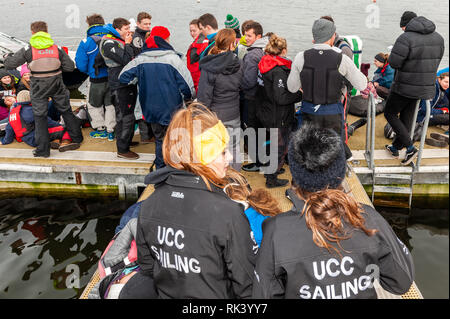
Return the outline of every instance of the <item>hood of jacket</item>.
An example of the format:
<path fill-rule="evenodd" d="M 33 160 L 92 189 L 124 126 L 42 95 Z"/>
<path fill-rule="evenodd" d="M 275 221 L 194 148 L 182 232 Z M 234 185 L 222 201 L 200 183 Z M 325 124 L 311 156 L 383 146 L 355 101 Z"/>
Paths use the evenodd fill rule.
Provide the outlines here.
<path fill-rule="evenodd" d="M 292 63 L 292 61 L 286 58 L 278 56 L 275 56 L 267 54 L 262 58 L 258 65 L 259 69 L 262 74 L 266 73 L 270 71 L 277 66 L 283 66 L 289 68 L 287 69 L 291 69 Z"/>
<path fill-rule="evenodd" d="M 422 16 L 420 16 L 411 20 L 406 27 L 405 32 L 414 32 L 424 34 L 428 34 L 432 33 L 436 30 L 436 26 L 433 22 Z"/>
<path fill-rule="evenodd" d="M 145 178 L 145 185 L 155 185 L 155 187 L 163 183 L 166 183 L 175 186 L 185 187 L 206 190 L 208 190 L 207 187 L 202 178 L 190 172 L 182 170 L 179 170 L 169 166 L 157 170 L 148 174 Z M 212 189 L 221 194 L 226 194 L 215 186 L 212 184 L 210 184 Z"/>
<path fill-rule="evenodd" d="M 91 25 L 87 30 L 87 37 L 95 35 L 101 36 L 106 35 L 110 32 L 105 26 L 106 25 Z"/>
<path fill-rule="evenodd" d="M 48 48 L 54 45 L 54 42 L 49 34 L 45 32 L 38 32 L 34 34 L 33 34 L 30 40 L 30 43 L 32 47 L 39 50 Z"/>
<path fill-rule="evenodd" d="M 146 40 L 143 47 L 143 51 L 162 50 L 168 50 L 175 51 L 173 47 L 166 41 L 161 37 L 157 36 L 151 36 L 146 39 Z"/>
<path fill-rule="evenodd" d="M 223 74 L 227 75 L 229 74 L 233 74 L 239 71 L 240 67 L 241 67 L 239 59 L 234 52 L 229 51 L 214 55 L 212 54 L 205 57 L 201 60 L 199 64 L 201 70 L 205 70 L 212 73 L 217 74 Z"/>
<path fill-rule="evenodd" d="M 254 42 L 248 49 L 248 50 L 257 49 L 255 48 L 263 49 L 263 51 L 269 42 L 269 38 L 267 37 L 262 37 Z"/>
<path fill-rule="evenodd" d="M 121 36 L 120 35 L 112 25 L 113 24 L 108 24 L 103 27 L 105 28 L 107 33 L 114 35 L 116 38 L 121 39 Z"/>

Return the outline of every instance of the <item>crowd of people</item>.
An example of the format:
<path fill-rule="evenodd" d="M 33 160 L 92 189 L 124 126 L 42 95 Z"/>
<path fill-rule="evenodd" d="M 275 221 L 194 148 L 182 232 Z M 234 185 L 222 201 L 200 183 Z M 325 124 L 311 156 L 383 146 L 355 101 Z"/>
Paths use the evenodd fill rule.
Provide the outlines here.
<path fill-rule="evenodd" d="M 333 18 L 326 15 L 314 21 L 312 28 L 313 47 L 296 55 L 293 61 L 287 59 L 288 43 L 284 37 L 264 30 L 259 22 L 250 19 L 241 24 L 235 16 L 227 15 L 222 29 L 213 14 L 205 14 L 190 22 L 189 29 L 193 42 L 188 48 L 186 62 L 171 44 L 171 31 L 163 26 L 151 26 L 151 14 L 140 12 L 134 33 L 130 31 L 130 21 L 118 17 L 109 25 L 98 13 L 87 17 L 87 38 L 80 43 L 75 61 L 79 70 L 89 75 L 88 109 L 93 130 L 90 137 L 116 140 L 118 158 L 138 159 L 139 155 L 131 150 L 137 121 L 143 143 L 155 142 L 156 170 L 147 176 L 146 183 L 155 185 L 155 192 L 127 217 L 129 233 L 119 232 L 115 246 L 134 238 L 137 258 L 131 265 L 128 256 L 102 256 L 102 260 L 126 260 L 125 267 L 107 268 L 101 282 L 91 294 L 91 298 L 376 298 L 373 280 L 377 278 L 383 288 L 394 294 L 407 293 L 415 277 L 411 254 L 382 217 L 373 208 L 357 203 L 342 187 L 350 154 L 347 127 L 348 102 L 354 90 L 386 99 L 385 115 L 396 134 L 392 145 L 387 145 L 386 150 L 395 157 L 402 148 L 408 149 L 402 164 L 407 165 L 418 155 L 408 135 L 416 100 L 433 100 L 433 121 L 448 122 L 448 72 L 435 77 L 444 51 L 444 42 L 432 22 L 411 12 L 404 12 L 400 24 L 405 32 L 397 40 L 390 55 L 381 53 L 374 56 L 375 75 L 371 82 L 354 61 L 350 44 L 338 35 Z M 83 139 L 79 123 L 70 106 L 69 93 L 62 80 L 62 71 L 72 71 L 75 65 L 64 50 L 53 43 L 45 22 L 33 22 L 30 44 L 5 60 L 7 70 L 22 66 L 22 81 L 16 89 L 14 77 L 1 72 L 2 100 L 7 107 L 9 126 L 2 144 L 10 143 L 14 137 L 36 147 L 35 157 L 49 157 L 51 147 L 63 151 L 78 148 Z M 283 213 L 277 200 L 264 189 L 253 189 L 240 171 L 264 172 L 268 188 L 286 186 L 290 181 L 277 177 L 284 172 L 285 162 L 289 165 L 293 183 L 286 196 L 294 203 L 292 211 Z M 241 135 L 242 129 L 252 128 L 265 144 L 253 143 Z M 240 143 L 243 137 L 253 163 L 242 165 Z M 277 131 L 276 151 L 265 146 L 269 129 Z M 49 104 L 58 111 L 64 122 L 64 127 L 48 117 Z M 271 172 L 264 169 L 270 164 L 262 154 L 268 151 L 276 169 Z M 296 119 L 296 105 L 299 101 L 302 105 Z M 129 251 L 128 243 L 120 253 Z"/>
<path fill-rule="evenodd" d="M 129 245 L 129 239 L 135 239 L 136 261 L 111 274 L 111 260 L 127 257 L 107 251 L 103 258 L 109 272 L 105 272 L 101 282 L 91 293 L 90 298 L 376 298 L 370 267 L 376 267 L 381 287 L 395 294 L 406 293 L 414 280 L 414 268 L 410 253 L 383 218 L 372 208 L 358 203 L 342 189 L 347 160 L 352 156 L 347 144 L 346 106 L 352 90 L 357 90 L 386 100 L 386 117 L 398 135 L 392 145 L 385 147 L 389 152 L 407 147 L 405 165 L 413 160 L 415 151 L 404 137 L 401 126 L 411 124 L 403 114 L 402 101 L 433 99 L 429 86 L 434 88 L 438 96 L 432 105 L 442 105 L 448 85 L 448 74 L 441 75 L 435 84 L 437 69 L 443 54 L 443 38 L 434 31 L 434 23 L 405 11 L 400 24 L 406 33 L 397 40 L 391 55 L 381 53 L 374 56 L 375 74 L 372 80 L 353 63 L 351 45 L 338 35 L 332 17 L 325 16 L 315 21 L 312 30 L 314 47 L 298 54 L 292 62 L 287 56 L 288 45 L 286 39 L 276 34 L 264 32 L 261 24 L 250 19 L 241 25 L 235 17 L 228 15 L 221 30 L 213 14 L 206 14 L 190 22 L 189 27 L 193 41 L 188 50 L 186 65 L 170 44 L 170 31 L 160 25 L 146 33 L 142 53 L 129 61 L 132 50 L 131 40 L 121 36 L 122 41 L 110 42 L 121 55 L 115 62 L 114 80 L 118 80 L 128 93 L 123 99 L 129 103 L 138 91 L 144 121 L 149 122 L 157 143 L 156 162 L 157 170 L 147 176 L 146 183 L 155 185 L 155 192 L 146 200 L 133 206 L 130 214 L 125 214 L 113 246 L 115 251 L 127 252 L 114 246 Z M 266 132 L 257 129 L 278 129 L 277 170 L 265 175 L 267 188 L 285 186 L 289 181 L 277 178 L 287 161 L 292 177 L 292 186 L 286 193 L 293 204 L 292 211 L 283 213 L 277 200 L 264 189 L 252 189 L 240 171 L 265 171 L 260 152 L 251 152 L 253 163 L 242 166 L 239 149 L 241 128 L 254 128 L 258 134 Z M 128 23 L 115 19 L 116 39 L 127 29 Z M 410 66 L 422 72 L 420 80 L 406 76 Z M 295 118 L 295 104 L 301 101 L 300 124 Z M 401 50 L 414 50 L 411 62 Z M 420 87 L 412 92 L 405 89 L 408 85 Z M 120 104 L 121 94 L 116 94 L 116 103 Z M 99 45 L 102 56 L 109 54 Z"/>
<path fill-rule="evenodd" d="M 394 133 L 393 145 L 386 145 L 387 152 L 395 158 L 401 148 L 406 148 L 408 156 L 401 163 L 407 166 L 417 155 L 417 150 L 407 136 L 414 108 L 410 106 L 418 99 L 422 99 L 418 122 L 424 121 L 425 100 L 432 100 L 432 125 L 448 125 L 448 73 L 441 74 L 434 85 L 429 84 L 443 55 L 443 39 L 435 30 L 434 22 L 406 10 L 401 19 L 401 27 L 405 32 L 397 41 L 390 54 L 380 53 L 374 57 L 375 72 L 372 81 L 367 77 L 369 65 L 354 63 L 354 51 L 347 39 L 338 35 L 332 16 L 323 16 L 314 23 L 312 31 L 314 45 L 311 49 L 298 53 L 293 61 L 286 58 L 288 47 L 286 39 L 271 32 L 264 33 L 262 24 L 249 19 L 241 24 L 237 18 L 228 13 L 221 29 L 215 17 L 208 13 L 189 22 L 189 31 L 193 41 L 187 51 L 185 61 L 170 43 L 170 30 L 163 26 L 151 27 L 152 16 L 146 12 L 138 13 L 136 30 L 131 31 L 131 23 L 123 18 L 117 18 L 109 25 L 99 13 L 88 16 L 86 37 L 78 47 L 74 64 L 63 49 L 54 44 L 45 22 L 39 21 L 31 25 L 32 35 L 29 46 L 5 58 L 5 70 L 0 70 L 1 90 L 0 121 L 8 124 L 10 111 L 17 102 L 15 98 L 20 91 L 29 90 L 33 99 L 33 120 L 37 146 L 34 152 L 35 157 L 49 157 L 50 141 L 46 127 L 47 108 L 51 107 L 60 114 L 69 137 L 62 142 L 66 149 L 78 149 L 83 139 L 78 121 L 73 115 L 61 73 L 72 71 L 75 66 L 89 77 L 89 91 L 87 99 L 88 118 L 93 129 L 89 137 L 116 141 L 118 158 L 138 159 L 139 155 L 131 150 L 140 143 L 132 141 L 138 124 L 142 145 L 155 142 L 156 169 L 165 167 L 162 155 L 162 142 L 174 112 L 195 100 L 209 107 L 223 122 L 231 137 L 229 147 L 233 157 L 232 167 L 238 171 L 265 172 L 267 188 L 285 186 L 289 181 L 278 178 L 285 162 L 289 135 L 304 122 L 334 129 L 342 138 L 347 160 L 353 157 L 348 145 L 349 131 L 347 114 L 358 98 L 366 99 L 362 108 L 367 109 L 367 98 L 371 92 L 378 101 L 385 101 L 385 116 Z M 240 145 L 242 137 L 252 163 L 242 165 Z M 241 131 L 250 128 L 255 131 L 256 140 L 252 141 Z M 20 81 L 8 71 L 21 66 Z M 274 142 L 261 134 L 268 135 L 270 129 L 277 131 Z M 277 170 L 268 172 L 266 168 L 275 158 Z M 265 149 L 268 143 L 277 144 L 278 148 Z M 410 68 L 419 68 L 420 72 L 411 75 Z M 295 105 L 301 101 L 300 112 L 295 113 Z M 261 154 L 276 153 L 261 159 Z M 405 58 L 407 51 L 416 55 Z M 360 92 L 358 97 L 353 96 L 356 90 Z"/>

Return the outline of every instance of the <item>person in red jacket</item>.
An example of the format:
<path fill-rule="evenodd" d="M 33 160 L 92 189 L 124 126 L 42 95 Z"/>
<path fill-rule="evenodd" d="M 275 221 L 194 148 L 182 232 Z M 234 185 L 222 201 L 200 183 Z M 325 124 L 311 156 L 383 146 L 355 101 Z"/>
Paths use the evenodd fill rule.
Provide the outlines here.
<path fill-rule="evenodd" d="M 194 85 L 196 92 L 197 92 L 201 73 L 199 67 L 199 61 L 192 63 L 193 59 L 193 54 L 199 55 L 205 50 L 208 45 L 208 40 L 200 31 L 198 23 L 198 19 L 195 19 L 190 22 L 190 35 L 194 38 L 194 42 L 190 46 L 187 52 L 187 66 L 190 72 L 193 79 Z"/>

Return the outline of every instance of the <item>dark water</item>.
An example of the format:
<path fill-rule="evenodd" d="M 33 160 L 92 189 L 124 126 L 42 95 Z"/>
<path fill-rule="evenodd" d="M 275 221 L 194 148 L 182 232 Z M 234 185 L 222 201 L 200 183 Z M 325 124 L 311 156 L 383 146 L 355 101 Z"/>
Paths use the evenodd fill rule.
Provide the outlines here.
<path fill-rule="evenodd" d="M 123 213 L 132 203 L 109 199 L 53 199 L 18 198 L 0 200 L 0 298 L 51 298 L 66 299 L 79 297 L 95 271 L 97 262 L 103 250 L 111 239 L 120 217 Z M 76 271 L 79 275 L 79 282 L 75 281 Z"/>
<path fill-rule="evenodd" d="M 57 199 L 18 198 L 14 199 L 0 199 L 0 298 L 53 298 L 60 299 L 79 298 L 96 269 L 98 260 L 112 237 L 121 215 L 133 203 L 109 199 Z M 416 281 L 425 298 L 449 298 L 449 215 L 448 209 L 413 209 L 411 213 L 401 210 L 378 208 L 393 227 L 399 237 L 411 250 L 416 268 Z M 79 288 L 77 288 L 74 277 L 75 269 L 79 272 Z"/>

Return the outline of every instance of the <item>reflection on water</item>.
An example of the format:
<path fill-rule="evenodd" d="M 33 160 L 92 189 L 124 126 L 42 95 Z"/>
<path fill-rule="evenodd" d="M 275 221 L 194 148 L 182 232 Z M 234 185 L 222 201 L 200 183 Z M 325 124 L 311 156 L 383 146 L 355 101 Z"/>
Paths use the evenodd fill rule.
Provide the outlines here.
<path fill-rule="evenodd" d="M 79 297 L 95 271 L 97 262 L 103 250 L 111 239 L 120 217 L 131 204 L 124 201 L 100 199 L 51 199 L 20 198 L 0 200 L 0 268 L 0 298 L 74 298 Z"/>
<path fill-rule="evenodd" d="M 425 299 L 434 298 L 449 298 L 449 209 L 415 209 L 409 210 L 390 208 L 378 208 L 377 210 L 382 214 L 392 227 L 396 234 L 408 247 L 413 257 L 415 269 L 415 280 Z"/>
<path fill-rule="evenodd" d="M 110 199 L 56 199 L 18 198 L 16 199 L 0 199 L 0 298 L 57 298 L 61 299 L 78 298 L 94 273 L 101 254 L 111 239 L 120 217 L 132 203 Z M 414 209 L 410 212 L 402 210 L 379 208 L 378 210 L 389 222 L 399 237 L 410 249 L 413 257 L 416 271 L 416 281 L 425 298 L 449 298 L 449 243 L 448 239 L 449 223 L 448 209 L 440 210 Z"/>

